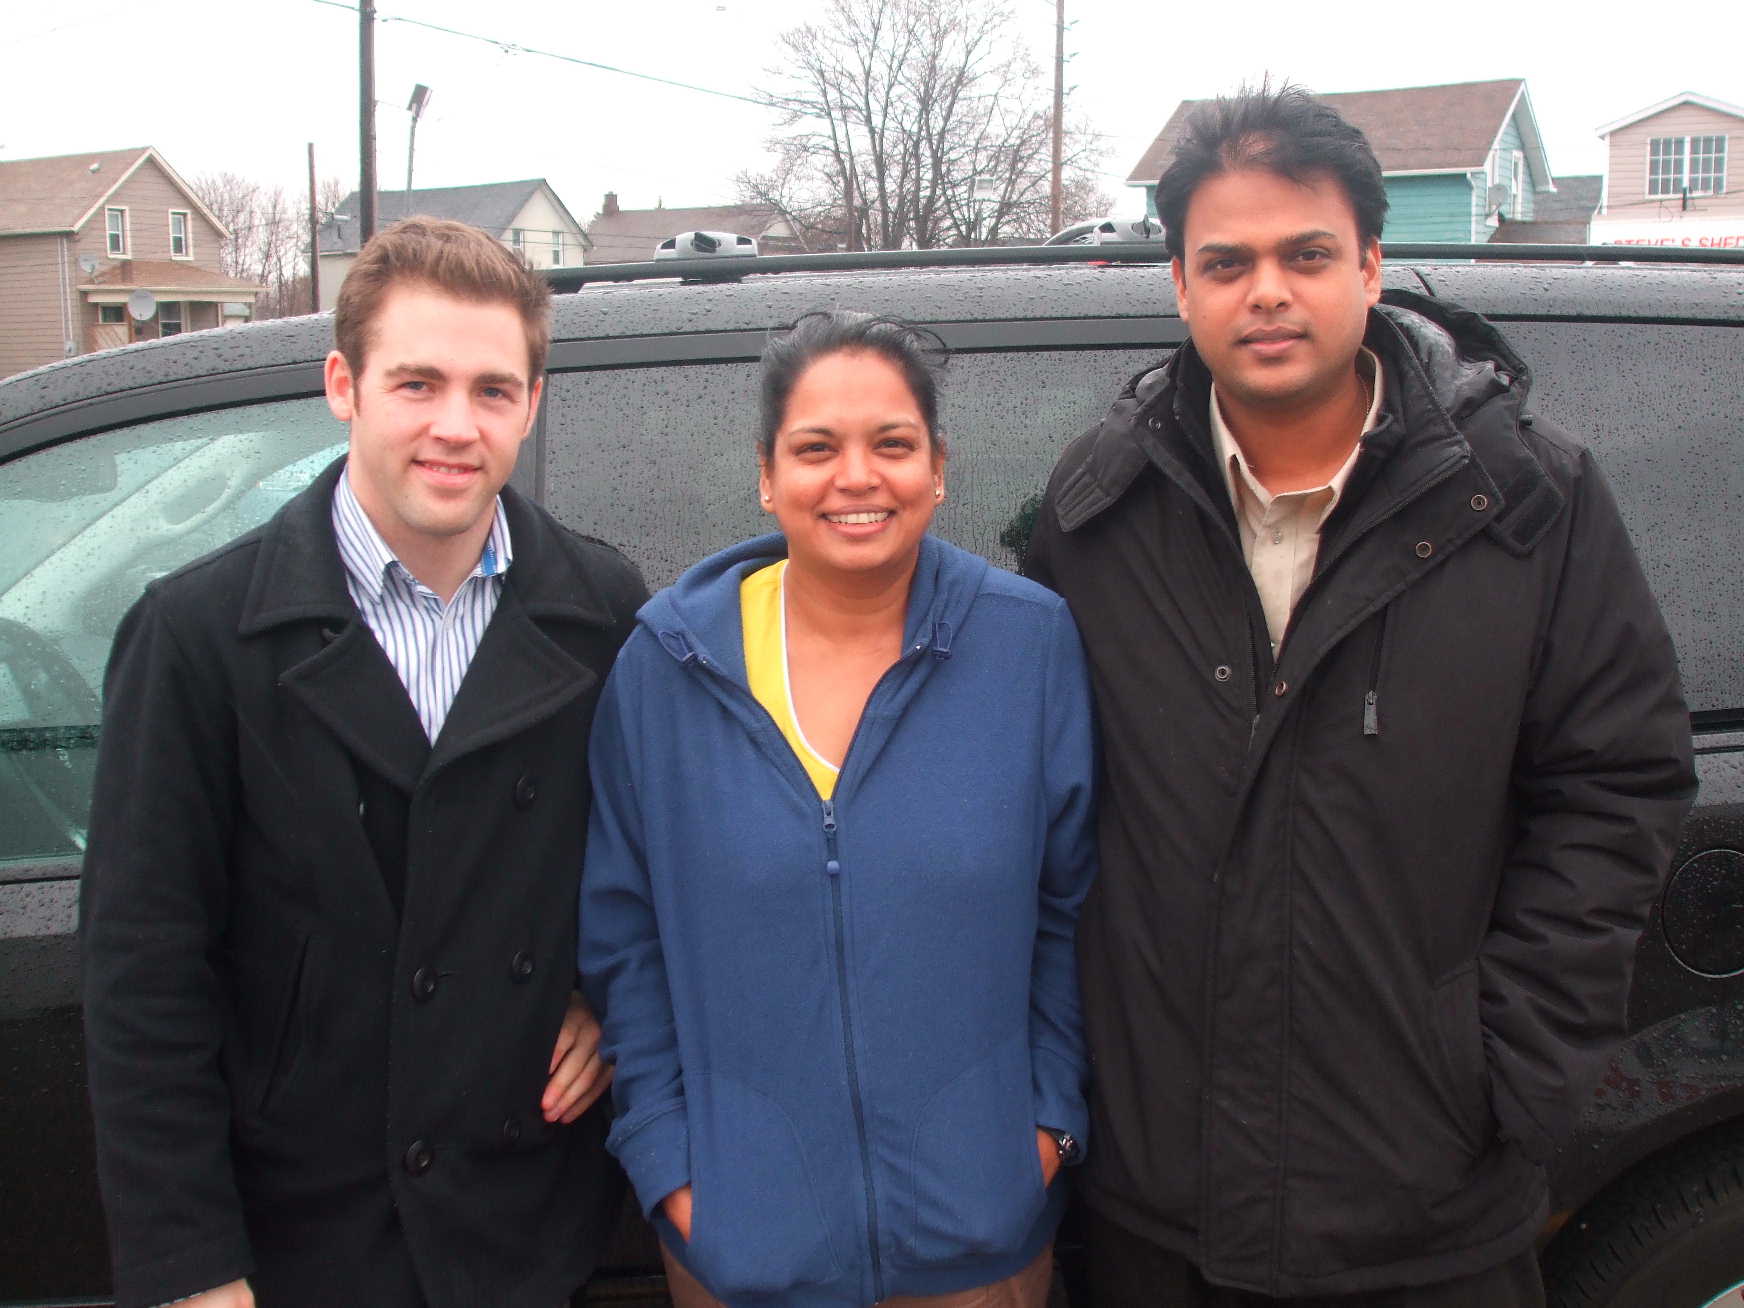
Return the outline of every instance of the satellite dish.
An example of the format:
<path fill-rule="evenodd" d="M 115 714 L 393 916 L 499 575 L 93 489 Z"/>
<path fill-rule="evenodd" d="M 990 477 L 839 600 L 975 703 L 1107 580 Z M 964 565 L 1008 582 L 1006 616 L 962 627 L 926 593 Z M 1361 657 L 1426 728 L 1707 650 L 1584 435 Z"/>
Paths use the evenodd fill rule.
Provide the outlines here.
<path fill-rule="evenodd" d="M 93 255 L 79 255 L 78 264 L 82 273 L 87 277 L 92 276 L 96 273 L 98 266 L 98 261 Z"/>
<path fill-rule="evenodd" d="M 127 306 L 130 316 L 137 321 L 144 321 L 149 319 L 155 314 L 157 303 L 154 295 L 148 290 L 140 289 L 135 291 L 128 297 Z"/>

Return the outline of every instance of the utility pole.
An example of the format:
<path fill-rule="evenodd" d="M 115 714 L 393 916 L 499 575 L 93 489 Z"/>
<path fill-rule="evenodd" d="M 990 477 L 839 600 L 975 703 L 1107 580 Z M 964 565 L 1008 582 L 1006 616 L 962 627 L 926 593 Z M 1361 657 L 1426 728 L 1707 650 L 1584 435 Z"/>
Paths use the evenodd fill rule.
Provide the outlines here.
<path fill-rule="evenodd" d="M 367 242 L 376 231 L 377 213 L 377 194 L 375 128 L 374 56 L 373 33 L 376 11 L 372 0 L 359 0 L 360 24 L 359 40 L 360 72 L 360 242 Z"/>
<path fill-rule="evenodd" d="M 1063 215 L 1062 165 L 1063 159 L 1063 128 L 1065 0 L 1056 0 L 1056 42 L 1052 137 L 1051 198 L 1051 232 L 1059 232 L 1064 228 Z"/>
<path fill-rule="evenodd" d="M 310 313 L 318 312 L 320 307 L 318 234 L 319 230 L 319 214 L 314 145 L 311 141 L 308 145 L 308 155 L 310 274 Z"/>

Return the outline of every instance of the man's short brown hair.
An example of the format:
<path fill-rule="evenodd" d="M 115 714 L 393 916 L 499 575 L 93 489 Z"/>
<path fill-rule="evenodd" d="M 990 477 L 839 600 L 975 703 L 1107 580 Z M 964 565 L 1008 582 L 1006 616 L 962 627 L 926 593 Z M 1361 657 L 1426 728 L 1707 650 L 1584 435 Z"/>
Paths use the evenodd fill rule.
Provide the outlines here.
<path fill-rule="evenodd" d="M 334 326 L 336 345 L 354 376 L 362 376 L 373 325 L 388 290 L 399 284 L 423 285 L 460 300 L 509 304 L 519 313 L 526 330 L 530 384 L 542 375 L 550 338 L 550 294 L 548 284 L 516 253 L 483 230 L 458 221 L 412 215 L 381 230 L 365 244 L 343 282 L 336 303 Z"/>

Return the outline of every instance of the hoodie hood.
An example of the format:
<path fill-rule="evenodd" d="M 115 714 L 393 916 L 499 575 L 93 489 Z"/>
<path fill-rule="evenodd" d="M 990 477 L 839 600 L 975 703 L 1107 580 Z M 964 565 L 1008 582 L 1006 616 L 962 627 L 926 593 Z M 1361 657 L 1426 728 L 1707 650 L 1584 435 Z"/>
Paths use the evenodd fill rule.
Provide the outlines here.
<path fill-rule="evenodd" d="M 700 657 L 739 683 L 746 682 L 738 588 L 748 574 L 787 557 L 787 544 L 781 533 L 772 533 L 735 544 L 700 561 L 646 603 L 636 617 L 669 655 L 681 662 Z M 960 631 L 989 567 L 987 561 L 929 534 L 923 537 L 909 595 L 904 633 L 904 653 L 929 648 L 934 659 L 949 659 L 954 637 Z"/>

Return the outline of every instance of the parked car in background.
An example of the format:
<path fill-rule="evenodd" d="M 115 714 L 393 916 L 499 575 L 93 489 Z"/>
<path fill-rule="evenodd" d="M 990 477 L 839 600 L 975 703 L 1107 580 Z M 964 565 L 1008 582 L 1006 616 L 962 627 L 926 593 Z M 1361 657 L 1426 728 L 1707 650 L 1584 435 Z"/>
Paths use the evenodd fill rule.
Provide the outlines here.
<path fill-rule="evenodd" d="M 1496 320 L 1536 374 L 1530 405 L 1590 442 L 1612 482 L 1677 643 L 1695 732 L 1701 792 L 1638 956 L 1628 1036 L 1554 1171 L 1558 1226 L 1543 1252 L 1553 1303 L 1564 1308 L 1744 1308 L 1744 526 L 1744 263 L 1475 262 L 1495 249 L 1389 249 L 1386 287 L 1451 298 Z M 264 520 L 345 447 L 320 393 L 331 322 L 323 315 L 189 335 L 68 361 L 0 382 L 0 833 L 0 1303 L 104 1303 L 108 1268 L 85 1094 L 74 931 L 104 664 L 116 624 L 146 582 Z M 756 361 L 770 329 L 820 306 L 891 312 L 934 328 L 953 349 L 942 423 L 952 451 L 952 491 L 936 529 L 1004 566 L 1017 565 L 1042 483 L 1064 443 L 1097 419 L 1122 382 L 1186 339 L 1159 246 L 1056 246 L 1034 249 L 730 259 L 560 270 L 545 403 L 513 481 L 568 523 L 621 547 L 658 587 L 696 558 L 763 528 L 755 491 Z M 659 1299 L 658 1261 L 646 1229 L 629 1222 L 591 1300 Z"/>

